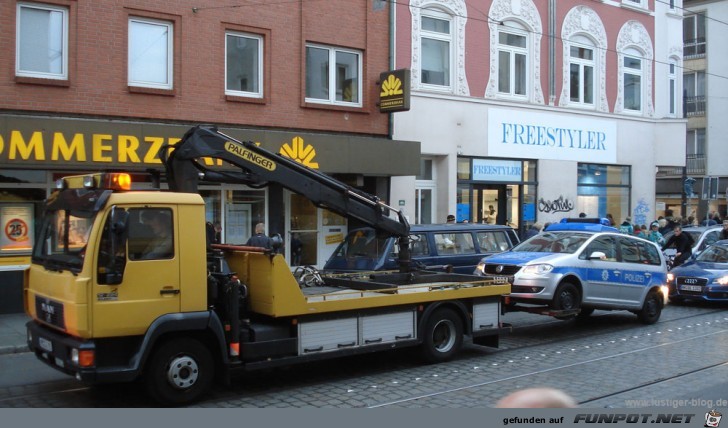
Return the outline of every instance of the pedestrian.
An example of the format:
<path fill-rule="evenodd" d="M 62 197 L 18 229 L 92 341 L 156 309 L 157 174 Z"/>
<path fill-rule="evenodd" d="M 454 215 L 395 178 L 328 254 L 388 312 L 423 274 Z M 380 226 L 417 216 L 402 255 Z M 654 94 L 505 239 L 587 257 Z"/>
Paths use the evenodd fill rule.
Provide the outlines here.
<path fill-rule="evenodd" d="M 292 233 L 291 238 L 291 250 L 292 266 L 297 266 L 301 265 L 302 252 L 303 248 L 303 243 L 299 238 L 298 233 Z"/>
<path fill-rule="evenodd" d="M 582 212 L 579 214 L 579 218 L 585 218 L 587 217 L 586 213 Z"/>
<path fill-rule="evenodd" d="M 609 220 L 610 226 L 616 227 L 616 222 L 612 215 L 613 214 L 607 213 L 606 216 L 607 219 Z"/>
<path fill-rule="evenodd" d="M 625 219 L 619 227 L 619 231 L 624 234 L 633 235 L 634 233 L 634 229 L 632 224 L 631 223 L 631 217 L 627 216 Z"/>
<path fill-rule="evenodd" d="M 676 225 L 673 229 L 674 234 L 669 238 L 662 248 L 663 251 L 668 248 L 674 245 L 676 252 L 673 267 L 676 267 L 684 263 L 692 254 L 692 248 L 694 241 L 692 237 L 687 233 L 683 233 L 682 226 Z"/>
<path fill-rule="evenodd" d="M 660 233 L 659 228 L 659 222 L 653 222 L 650 226 L 650 230 L 647 235 L 647 239 L 655 243 L 660 246 L 664 245 L 665 241 L 664 236 Z"/>
<path fill-rule="evenodd" d="M 723 220 L 722 227 L 723 225 L 723 227 L 719 235 L 719 240 L 728 239 L 728 220 Z"/>
<path fill-rule="evenodd" d="M 543 387 L 537 388 L 529 388 L 515 391 L 507 395 L 499 400 L 495 407 L 500 408 L 574 408 L 578 406 L 575 400 L 563 391 L 558 389 Z"/>
<path fill-rule="evenodd" d="M 446 223 L 450 224 L 455 223 L 455 216 L 451 214 L 447 216 Z"/>
<path fill-rule="evenodd" d="M 272 249 L 272 243 L 271 238 L 265 235 L 265 223 L 258 223 L 255 227 L 255 234 L 249 238 L 245 245 L 247 246 L 258 247 L 268 249 Z"/>
<path fill-rule="evenodd" d="M 534 222 L 531 226 L 526 232 L 523 239 L 525 240 L 537 235 L 539 232 L 540 234 L 543 225 L 538 222 Z"/>
<path fill-rule="evenodd" d="M 214 243 L 219 244 L 223 243 L 222 242 L 221 234 L 222 232 L 222 227 L 220 223 L 217 221 L 214 225 Z"/>

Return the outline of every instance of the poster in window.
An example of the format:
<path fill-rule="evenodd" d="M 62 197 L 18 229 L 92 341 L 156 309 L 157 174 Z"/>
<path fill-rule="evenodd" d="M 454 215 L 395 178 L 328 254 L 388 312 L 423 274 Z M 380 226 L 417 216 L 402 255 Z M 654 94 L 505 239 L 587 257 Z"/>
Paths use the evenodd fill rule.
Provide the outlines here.
<path fill-rule="evenodd" d="M 33 219 L 33 208 L 31 204 L 15 204 L 11 205 L 0 205 L 0 219 L 2 226 L 2 234 L 0 238 L 0 251 L 3 253 L 15 253 L 28 252 L 32 251 L 34 230 Z"/>

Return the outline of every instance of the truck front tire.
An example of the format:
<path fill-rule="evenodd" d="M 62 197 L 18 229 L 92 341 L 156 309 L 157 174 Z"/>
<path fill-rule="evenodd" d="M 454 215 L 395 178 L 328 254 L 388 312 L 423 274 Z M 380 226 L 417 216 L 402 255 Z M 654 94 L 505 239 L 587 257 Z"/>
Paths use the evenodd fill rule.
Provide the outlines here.
<path fill-rule="evenodd" d="M 153 352 L 147 368 L 145 379 L 147 390 L 153 399 L 164 405 L 181 405 L 195 401 L 211 387 L 214 377 L 214 362 L 211 354 L 203 344 L 196 340 L 187 338 L 178 338 L 163 343 Z"/>

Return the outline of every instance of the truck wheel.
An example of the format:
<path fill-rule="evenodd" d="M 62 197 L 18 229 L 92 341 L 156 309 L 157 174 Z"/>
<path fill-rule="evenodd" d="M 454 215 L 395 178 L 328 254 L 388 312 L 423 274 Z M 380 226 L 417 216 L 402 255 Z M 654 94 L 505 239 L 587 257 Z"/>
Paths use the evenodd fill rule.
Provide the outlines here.
<path fill-rule="evenodd" d="M 452 309 L 446 308 L 441 308 L 432 313 L 427 320 L 423 333 L 423 342 L 421 346 L 423 358 L 428 362 L 433 363 L 437 363 L 446 361 L 452 358 L 461 348 L 463 341 L 463 330 L 462 321 Z"/>
<path fill-rule="evenodd" d="M 655 324 L 660 318 L 663 305 L 662 298 L 660 294 L 654 291 L 650 291 L 646 297 L 641 310 L 637 314 L 638 318 L 645 324 Z"/>
<path fill-rule="evenodd" d="M 170 340 L 160 345 L 152 355 L 146 371 L 146 386 L 149 393 L 155 400 L 165 405 L 179 405 L 195 401 L 211 387 L 214 377 L 214 363 L 211 353 L 197 340 L 186 338 Z"/>
<path fill-rule="evenodd" d="M 571 283 L 565 282 L 557 287 L 552 303 L 552 309 L 557 310 L 565 310 L 578 309 L 580 306 L 580 296 L 577 287 Z"/>

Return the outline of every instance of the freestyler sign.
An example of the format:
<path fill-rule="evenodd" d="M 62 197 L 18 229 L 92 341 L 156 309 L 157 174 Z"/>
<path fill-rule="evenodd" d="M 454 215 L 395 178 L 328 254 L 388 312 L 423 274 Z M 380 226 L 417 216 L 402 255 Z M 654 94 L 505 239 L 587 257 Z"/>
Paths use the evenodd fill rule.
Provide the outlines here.
<path fill-rule="evenodd" d="M 616 124 L 610 121 L 587 118 L 574 120 L 574 116 L 500 109 L 490 109 L 488 115 L 488 155 L 498 157 L 547 159 L 603 163 L 616 163 Z"/>

